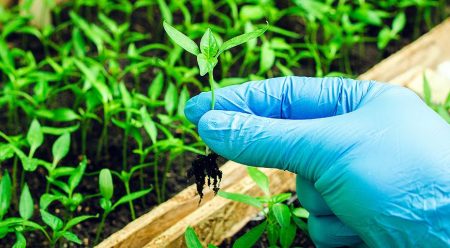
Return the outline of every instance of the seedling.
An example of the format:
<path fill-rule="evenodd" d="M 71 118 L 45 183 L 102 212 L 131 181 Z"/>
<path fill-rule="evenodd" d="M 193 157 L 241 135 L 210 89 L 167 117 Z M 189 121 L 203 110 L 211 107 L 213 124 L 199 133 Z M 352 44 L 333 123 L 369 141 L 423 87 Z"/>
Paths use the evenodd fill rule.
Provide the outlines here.
<path fill-rule="evenodd" d="M 268 24 L 263 28 L 237 36 L 220 44 L 209 27 L 203 35 L 200 42 L 200 47 L 192 40 L 187 36 L 176 29 L 166 22 L 164 20 L 163 25 L 166 32 L 173 41 L 185 50 L 197 57 L 197 61 L 201 76 L 208 74 L 209 78 L 209 83 L 211 91 L 211 110 L 214 110 L 215 102 L 215 98 L 214 89 L 216 84 L 214 80 L 213 71 L 218 62 L 219 55 L 228 50 L 239 45 L 247 42 L 260 36 L 265 33 L 269 26 Z M 199 155 L 194 161 L 191 168 L 188 173 L 188 177 L 195 176 L 197 188 L 201 200 L 203 196 L 203 187 L 208 177 L 208 186 L 212 185 L 215 193 L 219 190 L 219 183 L 222 177 L 222 172 L 218 169 L 217 160 L 218 155 L 212 152 L 209 155 L 207 150 L 206 155 Z"/>

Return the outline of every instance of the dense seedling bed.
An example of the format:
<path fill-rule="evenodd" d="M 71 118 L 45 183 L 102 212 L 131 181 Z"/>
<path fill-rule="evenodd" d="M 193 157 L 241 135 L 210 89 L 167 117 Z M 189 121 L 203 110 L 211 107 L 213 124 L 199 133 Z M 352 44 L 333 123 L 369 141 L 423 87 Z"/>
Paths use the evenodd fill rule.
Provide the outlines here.
<path fill-rule="evenodd" d="M 187 100 L 198 92 L 269 77 L 294 75 L 317 76 L 355 76 L 440 22 L 447 14 L 447 1 L 361 1 L 357 2 L 308 0 L 296 1 L 199 1 L 165 1 L 161 0 L 115 1 L 95 1 L 75 0 L 52 5 L 50 11 L 33 12 L 32 1 L 0 9 L 0 247 L 22 247 L 38 244 L 43 247 L 70 246 L 92 246 L 188 185 L 188 175 L 192 175 L 201 194 L 205 182 L 217 191 L 221 177 L 214 154 L 204 145 L 195 128 L 185 117 L 183 110 Z M 168 28 L 183 33 L 191 42 L 180 44 L 179 35 L 168 32 Z M 290 230 L 302 231 L 289 222 Z M 274 205 L 281 206 L 281 199 L 274 199 Z M 286 207 L 276 207 L 280 212 Z"/>

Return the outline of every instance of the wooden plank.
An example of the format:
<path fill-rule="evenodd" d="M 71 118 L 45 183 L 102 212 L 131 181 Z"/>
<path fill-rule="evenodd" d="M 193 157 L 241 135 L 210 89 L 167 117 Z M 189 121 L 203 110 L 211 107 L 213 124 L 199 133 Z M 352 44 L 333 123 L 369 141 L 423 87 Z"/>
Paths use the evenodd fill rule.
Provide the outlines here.
<path fill-rule="evenodd" d="M 97 246 L 102 248 L 111 247 L 141 247 L 155 237 L 184 217 L 200 207 L 204 205 L 212 199 L 214 195 L 213 191 L 206 187 L 204 189 L 204 197 L 199 205 L 199 197 L 195 185 L 191 185 L 169 200 L 161 204 L 148 213 L 131 222 L 121 230 L 112 235 Z M 223 174 L 223 178 L 221 185 L 221 189 L 227 189 L 235 183 L 246 176 L 246 171 L 244 166 L 229 162 L 221 167 Z"/>
<path fill-rule="evenodd" d="M 450 59 L 450 34 L 450 18 L 447 18 L 443 23 L 437 26 L 414 42 L 406 46 L 402 49 L 376 65 L 364 74 L 360 75 L 359 79 L 366 80 L 376 80 L 382 82 L 388 82 L 404 86 L 408 86 L 414 79 L 417 75 L 421 74 L 427 69 L 436 70 L 440 64 Z"/>
<path fill-rule="evenodd" d="M 149 213 L 128 224 L 125 228 L 114 234 L 97 246 L 102 248 L 117 247 L 166 247 L 184 247 L 184 231 L 188 225 L 193 226 L 203 241 L 218 244 L 224 239 L 232 236 L 250 220 L 257 210 L 244 204 L 233 202 L 219 197 L 213 198 L 213 194 L 210 190 L 206 190 L 205 197 L 200 206 L 198 206 L 198 196 L 193 184 L 173 198 L 157 207 Z M 422 75 L 424 70 L 436 71 L 438 66 L 450 58 L 450 49 L 447 48 L 450 43 L 450 19 L 447 20 L 419 39 L 385 60 L 360 76 L 359 79 L 389 82 L 413 88 L 420 93 L 421 89 L 414 85 L 415 80 Z M 231 192 L 246 193 L 252 195 L 261 194 L 257 186 L 246 174 L 244 166 L 235 163 L 230 161 L 222 167 L 224 174 L 224 179 L 222 183 L 222 189 Z M 263 170 L 271 179 L 271 188 L 276 194 L 288 190 L 293 190 L 295 183 L 295 177 L 292 173 L 269 169 Z M 439 91 L 439 87 L 432 87 L 433 95 Z"/>
<path fill-rule="evenodd" d="M 179 220 L 176 224 L 155 238 L 144 247 L 153 248 L 171 247 L 176 248 L 185 246 L 184 233 L 187 226 L 192 226 L 205 246 L 209 243 L 219 245 L 223 240 L 232 236 L 240 230 L 254 216 L 258 213 L 258 209 L 248 205 L 228 200 L 220 197 L 216 197 L 184 218 Z M 262 169 L 269 177 L 271 182 L 270 187 L 272 194 L 277 194 L 283 192 L 295 190 L 295 178 L 293 174 L 285 171 L 269 169 Z M 257 196 L 262 196 L 263 192 L 256 186 L 252 179 L 246 176 L 226 190 L 230 192 L 237 192 Z"/>

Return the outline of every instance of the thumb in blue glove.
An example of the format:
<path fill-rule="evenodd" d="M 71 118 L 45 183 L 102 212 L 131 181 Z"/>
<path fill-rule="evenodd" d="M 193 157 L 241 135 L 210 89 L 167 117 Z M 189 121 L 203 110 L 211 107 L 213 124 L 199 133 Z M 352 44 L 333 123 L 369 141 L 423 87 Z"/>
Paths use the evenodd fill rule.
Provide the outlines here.
<path fill-rule="evenodd" d="M 211 149 L 228 159 L 247 165 L 269 167 L 288 170 L 297 174 L 297 191 L 301 203 L 311 214 L 308 223 L 311 236 L 316 245 L 326 247 L 350 246 L 363 244 L 372 247 L 446 247 L 450 245 L 450 126 L 422 102 L 420 98 L 405 88 L 373 82 L 336 78 L 285 77 L 271 79 L 218 89 L 216 93 L 216 110 L 209 110 L 211 98 L 209 93 L 203 93 L 193 98 L 187 103 L 185 111 L 187 118 L 198 126 L 200 136 Z"/>

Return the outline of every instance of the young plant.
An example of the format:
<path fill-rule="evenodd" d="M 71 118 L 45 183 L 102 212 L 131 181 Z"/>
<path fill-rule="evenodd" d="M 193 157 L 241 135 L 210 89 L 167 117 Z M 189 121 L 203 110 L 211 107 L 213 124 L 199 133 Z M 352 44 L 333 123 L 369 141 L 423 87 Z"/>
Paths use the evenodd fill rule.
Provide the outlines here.
<path fill-rule="evenodd" d="M 200 76 L 209 75 L 209 83 L 211 91 L 211 108 L 213 111 L 215 104 L 215 96 L 214 92 L 215 84 L 213 71 L 218 62 L 219 55 L 228 50 L 241 44 L 245 43 L 262 35 L 268 28 L 268 24 L 263 28 L 237 36 L 220 44 L 209 27 L 203 35 L 200 42 L 200 47 L 186 35 L 176 29 L 165 21 L 164 20 L 163 25 L 166 32 L 173 41 L 188 52 L 196 56 L 198 65 L 200 72 Z M 216 193 L 219 189 L 219 184 L 222 174 L 217 165 L 217 155 L 214 153 L 208 154 L 208 147 L 207 149 L 206 155 L 198 155 L 197 159 L 193 162 L 192 167 L 188 173 L 188 177 L 195 176 L 198 192 L 201 200 L 203 196 L 202 190 L 205 183 L 206 178 L 208 178 L 208 185 L 211 186 L 211 178 L 213 181 L 213 189 Z"/>
<path fill-rule="evenodd" d="M 263 233 L 266 233 L 270 247 L 275 247 L 279 245 L 284 248 L 292 245 L 296 235 L 297 227 L 301 228 L 303 231 L 307 231 L 305 222 L 300 218 L 308 218 L 308 212 L 302 208 L 293 208 L 283 203 L 285 201 L 291 198 L 291 193 L 284 193 L 271 196 L 269 188 L 269 178 L 261 171 L 254 167 L 248 167 L 247 172 L 253 180 L 260 188 L 264 192 L 264 196 L 260 197 L 254 197 L 249 195 L 219 191 L 217 195 L 231 200 L 241 202 L 258 208 L 265 216 L 265 220 L 260 224 L 236 240 L 236 241 L 233 247 L 240 247 L 245 244 L 246 247 L 250 247 L 258 241 Z"/>
<path fill-rule="evenodd" d="M 102 233 L 106 219 L 106 217 L 120 205 L 130 202 L 147 194 L 153 189 L 148 189 L 139 191 L 127 194 L 114 203 L 112 202 L 112 198 L 114 194 L 114 186 L 112 177 L 110 169 L 101 169 L 99 176 L 99 187 L 101 196 L 100 201 L 100 206 L 104 211 L 102 215 L 101 221 L 97 229 L 96 236 L 94 243 L 97 244 Z"/>

